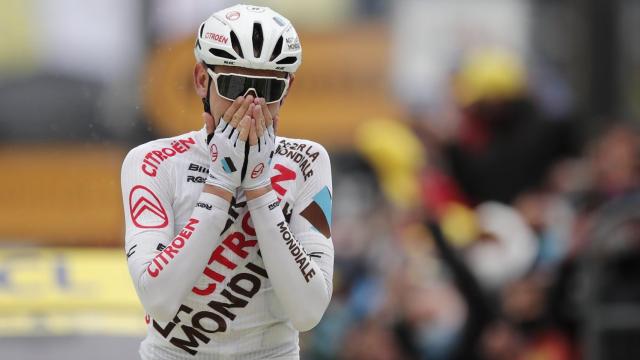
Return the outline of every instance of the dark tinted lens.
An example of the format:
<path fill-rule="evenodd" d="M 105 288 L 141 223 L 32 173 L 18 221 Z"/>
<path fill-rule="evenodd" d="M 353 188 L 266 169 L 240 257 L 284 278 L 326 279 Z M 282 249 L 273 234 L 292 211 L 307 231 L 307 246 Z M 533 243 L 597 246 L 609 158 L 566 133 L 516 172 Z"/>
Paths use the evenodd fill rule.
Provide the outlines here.
<path fill-rule="evenodd" d="M 285 89 L 286 83 L 284 79 L 273 79 L 255 78 L 233 75 L 220 75 L 217 80 L 218 92 L 223 96 L 229 99 L 234 99 L 244 94 L 251 88 L 255 89 L 258 96 L 265 98 L 266 102 L 272 102 L 280 99 Z"/>
<path fill-rule="evenodd" d="M 220 75 L 217 79 L 217 84 L 220 95 L 229 99 L 233 100 L 240 96 L 244 94 L 246 87 L 245 80 L 246 78 L 238 76 L 228 75 Z"/>
<path fill-rule="evenodd" d="M 271 102 L 276 101 L 280 99 L 285 89 L 285 84 L 286 84 L 285 80 L 268 79 L 264 79 L 265 81 L 265 85 L 262 96 L 265 98 L 266 102 Z"/>

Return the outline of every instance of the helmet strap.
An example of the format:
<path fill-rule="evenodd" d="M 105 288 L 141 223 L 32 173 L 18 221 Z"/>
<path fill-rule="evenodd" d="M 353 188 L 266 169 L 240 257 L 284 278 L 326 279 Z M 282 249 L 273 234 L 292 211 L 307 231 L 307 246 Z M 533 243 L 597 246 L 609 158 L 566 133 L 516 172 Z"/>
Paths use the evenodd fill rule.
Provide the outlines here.
<path fill-rule="evenodd" d="M 202 99 L 204 110 L 206 112 L 212 115 L 213 116 L 211 112 L 210 99 L 210 92 L 212 80 L 211 76 L 208 75 L 208 79 L 207 92 L 206 97 Z"/>
<path fill-rule="evenodd" d="M 204 111 L 208 113 L 213 117 L 211 113 L 210 100 L 210 89 L 212 80 L 211 76 L 208 76 L 208 78 L 207 93 L 205 98 L 202 98 L 203 105 L 204 107 Z M 214 134 L 213 135 L 213 131 L 211 134 L 208 134 L 207 139 L 207 144 L 209 144 Z"/>

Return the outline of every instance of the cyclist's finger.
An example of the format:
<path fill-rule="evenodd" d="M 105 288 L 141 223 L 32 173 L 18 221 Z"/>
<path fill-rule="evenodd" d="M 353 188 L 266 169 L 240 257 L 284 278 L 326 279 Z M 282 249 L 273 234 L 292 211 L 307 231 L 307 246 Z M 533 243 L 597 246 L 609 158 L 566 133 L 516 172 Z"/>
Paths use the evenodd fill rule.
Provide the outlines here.
<path fill-rule="evenodd" d="M 253 118 L 255 119 L 256 123 L 255 122 L 256 133 L 258 138 L 262 137 L 263 134 L 265 129 L 265 121 L 263 112 L 261 106 L 255 106 L 253 110 Z"/>
<path fill-rule="evenodd" d="M 262 99 L 261 106 L 265 122 L 265 128 L 267 128 L 273 124 L 273 118 L 271 113 L 264 99 Z"/>
<path fill-rule="evenodd" d="M 245 99 L 244 98 L 243 96 L 240 96 L 233 101 L 233 102 L 227 109 L 223 115 L 223 119 L 227 122 L 231 121 L 233 116 L 240 107 Z"/>
<path fill-rule="evenodd" d="M 250 129 L 249 134 L 249 144 L 252 146 L 257 144 L 258 140 L 256 126 L 257 120 L 252 118 L 251 121 Z"/>
<path fill-rule="evenodd" d="M 230 125 L 235 128 L 236 128 L 247 112 L 247 111 L 252 104 L 253 106 L 253 100 L 254 100 L 253 96 L 249 95 L 245 97 L 240 106 L 232 116 L 232 121 L 231 119 Z"/>
<path fill-rule="evenodd" d="M 240 131 L 238 140 L 243 141 L 243 142 L 247 140 L 249 133 L 250 129 L 251 119 L 249 115 L 245 115 L 240 122 L 238 126 L 239 131 Z"/>

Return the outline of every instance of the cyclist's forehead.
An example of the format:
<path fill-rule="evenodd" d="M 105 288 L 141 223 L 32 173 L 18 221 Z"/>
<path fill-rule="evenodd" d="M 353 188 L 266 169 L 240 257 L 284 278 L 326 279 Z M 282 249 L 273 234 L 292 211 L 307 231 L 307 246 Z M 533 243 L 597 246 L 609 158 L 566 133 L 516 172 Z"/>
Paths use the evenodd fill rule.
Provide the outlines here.
<path fill-rule="evenodd" d="M 286 72 L 270 70 L 264 70 L 252 69 L 240 67 L 229 66 L 223 65 L 219 65 L 214 68 L 217 73 L 232 73 L 245 75 L 262 76 L 267 76 L 285 78 L 286 76 Z"/>

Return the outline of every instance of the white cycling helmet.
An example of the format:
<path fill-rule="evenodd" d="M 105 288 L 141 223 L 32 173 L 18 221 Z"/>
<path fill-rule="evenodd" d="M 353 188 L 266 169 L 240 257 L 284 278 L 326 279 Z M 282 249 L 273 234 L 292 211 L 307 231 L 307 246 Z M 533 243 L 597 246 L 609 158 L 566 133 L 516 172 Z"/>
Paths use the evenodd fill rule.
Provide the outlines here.
<path fill-rule="evenodd" d="M 301 47 L 297 33 L 289 21 L 278 13 L 267 7 L 247 5 L 235 5 L 215 13 L 200 25 L 194 49 L 196 59 L 209 65 L 224 65 L 255 69 L 276 70 L 291 73 L 295 72 L 301 64 Z"/>

